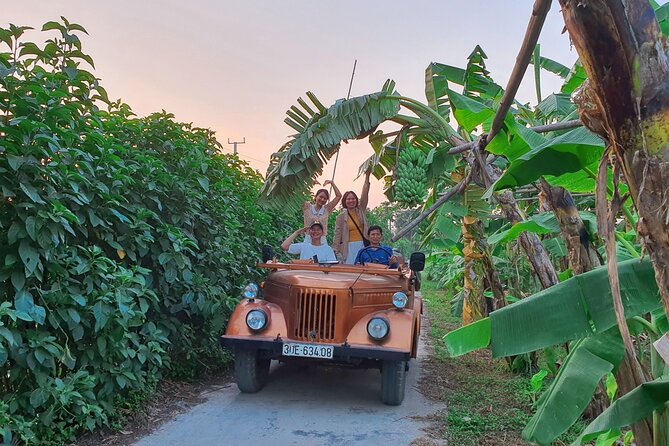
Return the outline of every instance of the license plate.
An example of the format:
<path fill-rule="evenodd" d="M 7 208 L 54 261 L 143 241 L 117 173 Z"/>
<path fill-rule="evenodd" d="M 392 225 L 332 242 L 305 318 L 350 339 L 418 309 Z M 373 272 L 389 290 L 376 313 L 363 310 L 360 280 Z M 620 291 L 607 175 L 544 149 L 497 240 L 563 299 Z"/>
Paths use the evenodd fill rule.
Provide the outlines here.
<path fill-rule="evenodd" d="M 298 343 L 283 343 L 282 355 L 287 356 L 293 356 L 313 358 L 329 359 L 333 358 L 334 346 L 330 345 L 306 344 Z"/>

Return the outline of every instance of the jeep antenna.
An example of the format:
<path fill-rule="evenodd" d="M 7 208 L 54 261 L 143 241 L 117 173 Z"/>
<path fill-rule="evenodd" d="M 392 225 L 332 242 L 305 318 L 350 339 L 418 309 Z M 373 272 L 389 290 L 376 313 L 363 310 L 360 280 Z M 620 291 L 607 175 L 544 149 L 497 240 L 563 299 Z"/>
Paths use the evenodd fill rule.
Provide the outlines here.
<path fill-rule="evenodd" d="M 346 99 L 348 100 L 350 97 L 351 90 L 356 68 L 357 63 L 357 59 L 355 59 L 349 85 L 349 87 Z M 338 149 L 336 153 L 334 164 L 332 177 L 331 181 L 334 182 L 334 181 L 340 149 Z M 330 186 L 330 195 L 332 191 L 332 183 Z"/>

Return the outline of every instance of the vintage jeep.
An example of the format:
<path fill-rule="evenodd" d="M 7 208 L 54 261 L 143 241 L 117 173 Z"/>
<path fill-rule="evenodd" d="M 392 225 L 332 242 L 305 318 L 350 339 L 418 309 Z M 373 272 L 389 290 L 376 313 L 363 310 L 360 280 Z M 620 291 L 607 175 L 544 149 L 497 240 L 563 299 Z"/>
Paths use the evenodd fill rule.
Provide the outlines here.
<path fill-rule="evenodd" d="M 287 361 L 298 360 L 367 368 L 374 367 L 381 369 L 382 402 L 389 405 L 399 405 L 403 402 L 406 376 L 410 359 L 416 357 L 423 301 L 415 292 L 419 287 L 417 273 L 423 269 L 425 258 L 421 252 L 411 255 L 410 269 L 383 269 L 378 265 L 358 266 L 330 264 L 264 263 L 257 265 L 270 270 L 267 279 L 258 287 L 251 283 L 244 289 L 243 298 L 234 311 L 220 344 L 233 350 L 235 357 L 235 376 L 239 390 L 246 393 L 257 392 L 262 388 L 268 375 L 271 360 Z"/>

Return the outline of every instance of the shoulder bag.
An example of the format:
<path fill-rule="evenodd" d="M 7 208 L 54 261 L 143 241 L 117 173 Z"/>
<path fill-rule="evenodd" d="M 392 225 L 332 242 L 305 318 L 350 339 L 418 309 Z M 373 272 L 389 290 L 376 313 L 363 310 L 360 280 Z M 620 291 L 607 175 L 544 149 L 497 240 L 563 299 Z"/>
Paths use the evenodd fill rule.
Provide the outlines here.
<path fill-rule="evenodd" d="M 364 246 L 366 247 L 370 246 L 370 242 L 368 238 L 364 235 L 362 231 L 358 225 L 355 219 L 351 215 L 350 211 L 348 210 L 347 210 L 349 217 L 353 222 L 359 233 L 361 234 Z"/>

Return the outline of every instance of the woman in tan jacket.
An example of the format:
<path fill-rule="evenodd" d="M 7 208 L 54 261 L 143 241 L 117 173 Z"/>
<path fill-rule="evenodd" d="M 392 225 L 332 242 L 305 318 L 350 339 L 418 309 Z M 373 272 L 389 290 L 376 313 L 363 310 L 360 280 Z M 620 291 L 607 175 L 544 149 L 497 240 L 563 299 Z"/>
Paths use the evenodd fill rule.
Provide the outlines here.
<path fill-rule="evenodd" d="M 365 172 L 365 182 L 362 190 L 360 200 L 354 191 L 348 191 L 343 194 L 342 201 L 343 210 L 338 216 L 335 222 L 335 235 L 332 247 L 339 258 L 344 259 L 345 264 L 354 264 L 358 251 L 364 247 L 363 236 L 366 237 L 369 225 L 367 221 L 366 214 L 370 184 L 370 177 L 371 171 Z"/>

